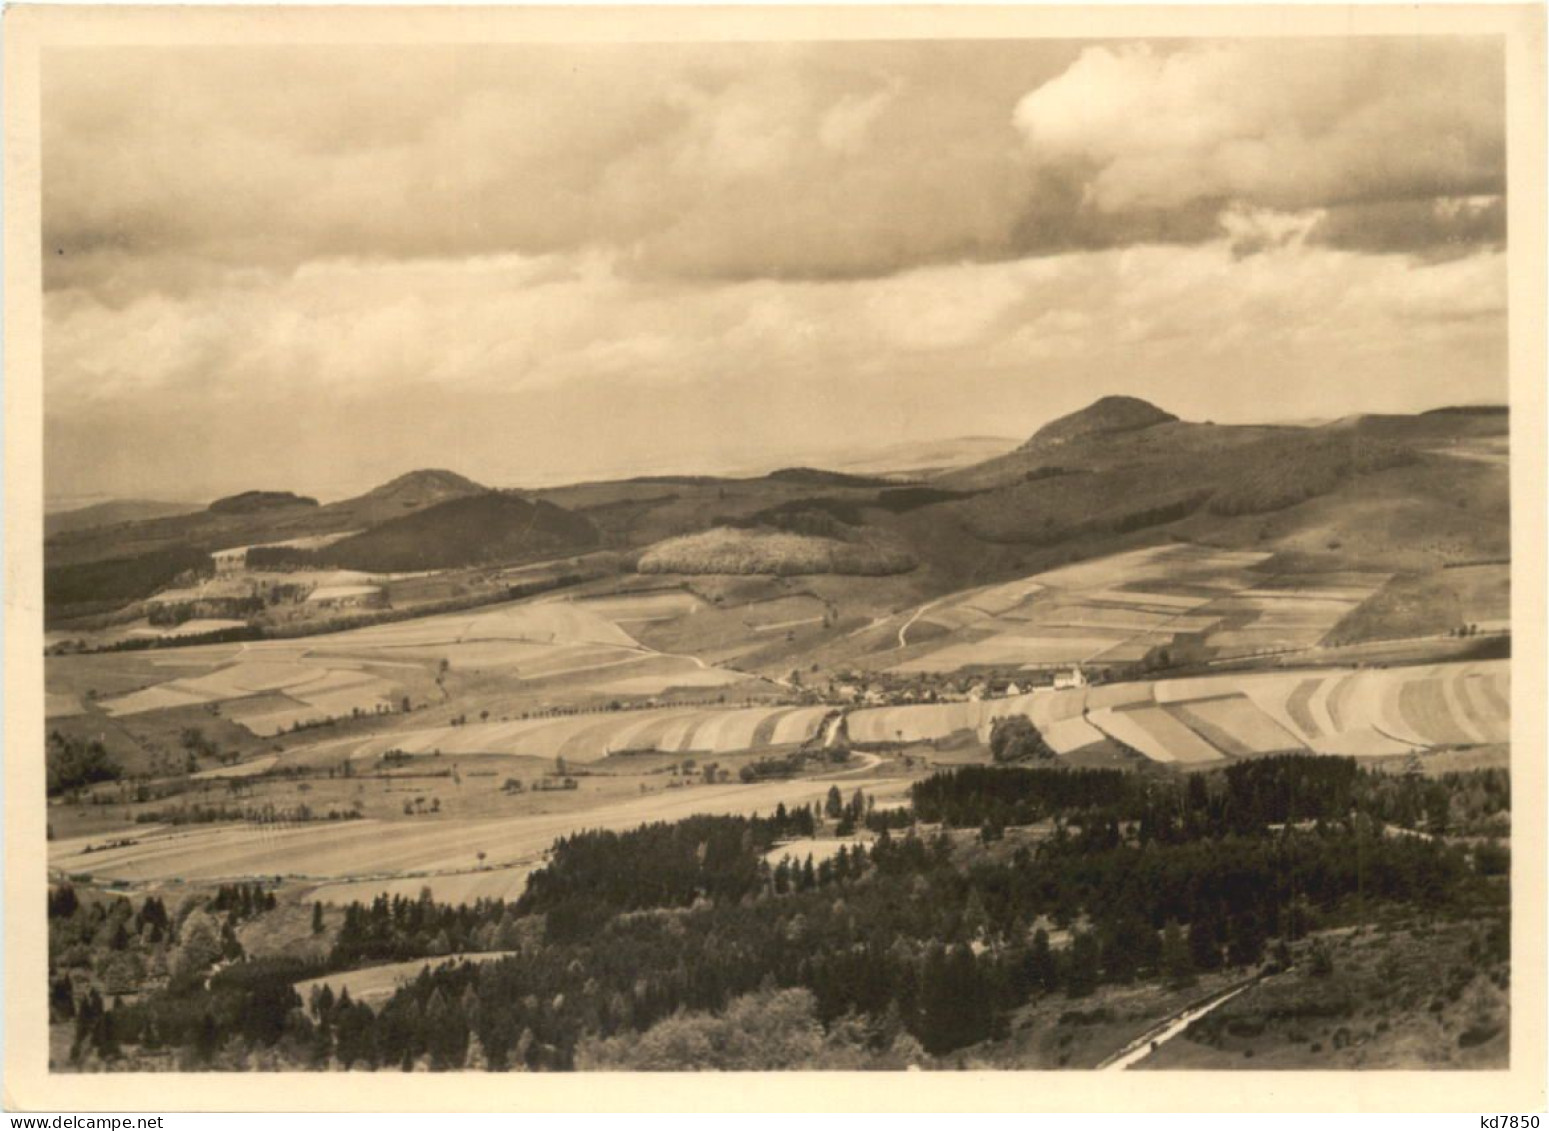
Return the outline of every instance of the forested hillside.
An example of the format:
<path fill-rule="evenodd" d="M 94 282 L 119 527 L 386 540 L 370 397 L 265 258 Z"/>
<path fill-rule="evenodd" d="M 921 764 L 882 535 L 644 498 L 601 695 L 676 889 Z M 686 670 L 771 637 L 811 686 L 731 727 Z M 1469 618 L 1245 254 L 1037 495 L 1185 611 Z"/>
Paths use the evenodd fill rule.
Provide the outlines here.
<path fill-rule="evenodd" d="M 961 769 L 916 784 L 914 818 L 947 828 L 903 828 L 868 809 L 864 795 L 763 818 L 702 817 L 620 833 L 581 833 L 561 840 L 518 902 L 484 901 L 455 908 L 402 897 L 349 906 L 325 960 L 242 960 L 205 979 L 189 969 L 160 992 L 110 1010 L 58 1001 L 58 1012 L 75 1016 L 77 1057 L 107 1060 L 165 1046 L 184 1067 L 252 1066 L 254 1057 L 288 1067 L 568 1068 L 660 1065 L 686 1031 L 703 1033 L 761 1001 L 786 1019 L 763 1060 L 741 1066 L 791 1067 L 792 1049 L 821 1049 L 825 1065 L 885 1067 L 1000 1040 L 1019 1008 L 1050 997 L 1075 1003 L 1108 985 L 1178 984 L 1236 969 L 1243 977 L 1310 960 L 1304 942 L 1333 927 L 1388 922 L 1415 908 L 1431 919 L 1474 923 L 1488 968 L 1505 961 L 1506 852 L 1496 840 L 1509 807 L 1504 772 L 1479 771 L 1430 782 L 1371 773 L 1344 759 L 1291 755 L 1235 765 L 1222 775 L 1161 780 L 1101 771 Z M 339 995 L 303 1003 L 290 984 L 328 970 L 474 951 L 514 951 L 513 957 L 476 964 L 451 960 L 402 988 L 378 1010 Z M 869 847 L 844 844 L 828 859 L 780 857 L 777 844 L 845 818 L 883 829 Z M 54 931 L 75 931 L 76 901 L 57 892 L 50 904 Z M 1033 840 L 1007 840 L 1007 822 L 1047 828 Z M 1473 847 L 1440 834 L 1488 834 Z"/>

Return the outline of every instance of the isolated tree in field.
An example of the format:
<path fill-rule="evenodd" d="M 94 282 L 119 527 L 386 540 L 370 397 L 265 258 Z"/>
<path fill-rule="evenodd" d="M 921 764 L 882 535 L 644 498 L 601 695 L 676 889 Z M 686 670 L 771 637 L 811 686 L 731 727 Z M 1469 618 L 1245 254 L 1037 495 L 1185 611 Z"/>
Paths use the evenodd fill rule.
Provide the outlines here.
<path fill-rule="evenodd" d="M 994 761 L 1003 763 L 1037 759 L 1042 760 L 1052 759 L 1055 755 L 1026 715 L 1015 715 L 993 721 L 990 746 Z"/>
<path fill-rule="evenodd" d="M 313 906 L 312 917 L 312 932 L 319 935 L 324 929 L 323 909 L 320 901 L 316 901 Z"/>

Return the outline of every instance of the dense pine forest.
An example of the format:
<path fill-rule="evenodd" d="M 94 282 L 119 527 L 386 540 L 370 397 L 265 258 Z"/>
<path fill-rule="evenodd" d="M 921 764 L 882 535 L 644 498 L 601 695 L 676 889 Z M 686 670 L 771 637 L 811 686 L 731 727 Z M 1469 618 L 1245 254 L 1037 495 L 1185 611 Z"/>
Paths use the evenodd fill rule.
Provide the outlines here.
<path fill-rule="evenodd" d="M 588 832 L 561 839 L 520 899 L 453 906 L 403 897 L 347 906 L 326 950 L 309 957 L 247 957 L 233 928 L 272 909 L 273 894 L 238 886 L 172 915 L 159 899 L 86 898 L 61 885 L 50 896 L 54 1020 L 72 1026 L 71 1060 L 91 1067 L 150 1054 L 183 1069 L 247 1067 L 540 1070 L 610 1067 L 784 1067 L 820 1052 L 825 1066 L 895 1068 L 1003 1037 L 1014 1010 L 1047 996 L 1079 1002 L 1107 984 L 1180 985 L 1227 970 L 1247 976 L 1288 966 L 1309 935 L 1409 908 L 1437 920 L 1480 924 L 1484 960 L 1507 960 L 1508 774 L 1488 769 L 1430 779 L 1369 772 L 1348 759 L 1291 755 L 1237 763 L 1218 775 L 1146 776 L 1115 771 L 964 767 L 918 781 L 904 815 L 871 809 L 863 793 L 762 818 L 700 817 L 623 832 Z M 440 955 L 449 959 L 372 1006 L 326 989 L 303 1000 L 294 983 L 329 972 Z M 161 963 L 161 988 L 113 1001 L 96 988 L 78 993 L 79 967 L 105 964 Z M 880 829 L 820 860 L 780 854 L 780 844 L 823 829 Z M 742 1047 L 727 1032 L 757 1025 L 754 1059 L 720 1060 L 706 1049 Z M 457 954 L 506 951 L 510 957 L 474 964 Z"/>

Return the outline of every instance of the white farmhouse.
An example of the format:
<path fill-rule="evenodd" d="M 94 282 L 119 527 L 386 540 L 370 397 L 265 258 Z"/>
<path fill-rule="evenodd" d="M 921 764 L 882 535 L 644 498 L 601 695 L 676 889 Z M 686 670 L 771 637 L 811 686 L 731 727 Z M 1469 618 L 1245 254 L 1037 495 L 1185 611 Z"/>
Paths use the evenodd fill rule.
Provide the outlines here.
<path fill-rule="evenodd" d="M 1073 689 L 1086 687 L 1088 682 L 1083 671 L 1080 667 L 1074 667 L 1068 672 L 1056 674 L 1053 685 L 1055 690 Z"/>

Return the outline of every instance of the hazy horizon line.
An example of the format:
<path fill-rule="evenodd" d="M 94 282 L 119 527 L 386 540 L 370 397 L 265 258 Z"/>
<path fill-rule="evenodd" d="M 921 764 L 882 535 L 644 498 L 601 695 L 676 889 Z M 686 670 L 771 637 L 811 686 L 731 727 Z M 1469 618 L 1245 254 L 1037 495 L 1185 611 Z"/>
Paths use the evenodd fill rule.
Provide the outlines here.
<path fill-rule="evenodd" d="M 58 514 L 115 502 L 137 502 L 176 505 L 202 504 L 247 491 L 287 491 L 315 499 L 323 506 L 352 498 L 419 471 L 440 470 L 456 474 L 492 491 L 538 492 L 560 488 L 659 476 L 727 478 L 758 478 L 779 470 L 800 467 L 844 473 L 881 475 L 929 469 L 930 464 L 901 464 L 894 469 L 845 472 L 842 459 L 837 465 L 822 466 L 843 454 L 837 448 L 824 453 L 807 451 L 735 465 L 713 466 L 671 463 L 638 464 L 604 469 L 582 475 L 530 476 L 520 483 L 498 484 L 443 464 L 418 463 L 386 478 L 365 478 L 303 489 L 273 486 L 244 487 L 234 491 L 211 487 L 190 495 L 96 493 L 51 495 L 44 489 L 44 514 Z M 1222 427 L 1318 427 L 1353 417 L 1393 415 L 1419 415 L 1451 408 L 1496 409 L 1510 410 L 1506 400 L 1449 401 L 1412 412 L 1364 411 L 1325 417 L 1274 418 L 1260 421 L 1222 423 Z M 964 434 L 914 440 L 884 442 L 854 450 L 858 457 L 851 462 L 863 462 L 894 449 L 971 442 L 992 442 L 1019 445 L 1031 436 Z M 1185 423 L 1216 423 L 1210 420 L 1181 421 Z"/>

